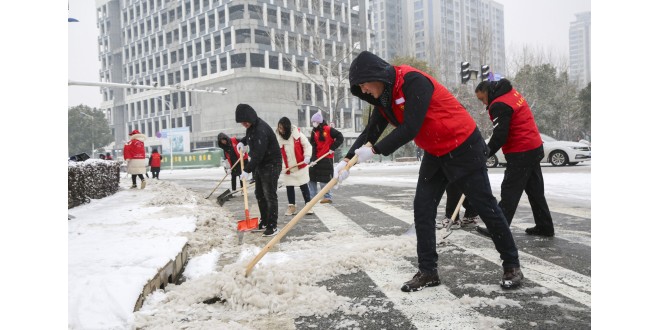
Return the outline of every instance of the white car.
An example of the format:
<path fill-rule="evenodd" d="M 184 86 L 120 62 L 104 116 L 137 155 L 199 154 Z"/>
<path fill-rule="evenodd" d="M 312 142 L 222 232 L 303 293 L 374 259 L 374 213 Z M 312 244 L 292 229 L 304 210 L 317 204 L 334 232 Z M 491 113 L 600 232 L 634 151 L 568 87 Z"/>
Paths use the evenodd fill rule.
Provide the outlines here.
<path fill-rule="evenodd" d="M 554 166 L 575 165 L 581 162 L 591 160 L 591 149 L 590 145 L 581 142 L 559 141 L 551 137 L 544 134 L 540 134 L 543 142 L 544 152 L 544 157 L 541 162 L 544 163 L 549 163 Z M 507 162 L 500 148 L 496 153 L 496 154 L 488 159 L 486 163 L 487 167 L 497 167 L 498 165 L 505 166 Z"/>

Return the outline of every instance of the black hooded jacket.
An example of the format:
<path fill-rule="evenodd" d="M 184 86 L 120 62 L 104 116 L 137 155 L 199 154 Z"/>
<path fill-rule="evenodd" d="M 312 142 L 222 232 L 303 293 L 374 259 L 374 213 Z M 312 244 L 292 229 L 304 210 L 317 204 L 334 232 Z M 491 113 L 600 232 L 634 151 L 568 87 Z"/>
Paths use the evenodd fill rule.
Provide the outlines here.
<path fill-rule="evenodd" d="M 374 54 L 367 51 L 362 51 L 351 64 L 349 75 L 349 79 L 352 94 L 383 110 L 384 116 L 377 110 L 372 111 L 367 126 L 356 140 L 345 157 L 352 158 L 355 150 L 360 147 L 368 141 L 372 143 L 375 152 L 388 155 L 415 138 L 424 122 L 434 89 L 432 82 L 419 72 L 410 72 L 405 75 L 405 81 L 402 86 L 403 94 L 415 96 L 406 99 L 406 108 L 416 109 L 416 111 L 406 111 L 403 124 L 398 122 L 391 108 L 392 91 L 396 77 L 395 68 L 384 60 Z M 383 93 L 378 99 L 369 94 L 362 93 L 359 84 L 373 81 L 382 81 L 385 86 Z M 390 122 L 397 128 L 379 142 L 375 143 L 382 134 Z"/>
<path fill-rule="evenodd" d="M 250 173 L 259 168 L 269 165 L 281 165 L 282 161 L 282 157 L 278 142 L 274 131 L 267 123 L 258 117 L 256 111 L 250 106 L 246 104 L 239 104 L 236 109 L 235 118 L 237 123 L 247 122 L 252 124 L 246 131 L 246 136 L 239 141 L 250 148 L 248 152 L 250 159 L 243 170 Z"/>
<path fill-rule="evenodd" d="M 498 81 L 490 82 L 488 88 L 488 110 L 494 124 L 493 134 L 488 143 L 489 153 L 488 157 L 493 156 L 507 141 L 509 134 L 510 125 L 513 114 L 513 108 L 502 102 L 492 102 L 497 98 L 509 92 L 513 89 L 511 82 L 504 78 Z M 538 148 L 523 152 L 504 154 L 508 164 L 513 165 L 525 165 L 540 161 L 544 156 L 543 147 L 542 145 Z"/>

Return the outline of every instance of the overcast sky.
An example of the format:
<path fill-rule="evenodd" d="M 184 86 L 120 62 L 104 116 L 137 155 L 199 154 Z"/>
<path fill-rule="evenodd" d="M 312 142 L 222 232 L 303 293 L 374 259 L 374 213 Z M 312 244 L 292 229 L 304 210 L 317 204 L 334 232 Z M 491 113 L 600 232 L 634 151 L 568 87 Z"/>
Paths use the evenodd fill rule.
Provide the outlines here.
<path fill-rule="evenodd" d="M 513 49 L 525 45 L 553 50 L 553 54 L 568 57 L 568 33 L 570 22 L 575 21 L 575 14 L 580 12 L 591 11 L 591 0 L 496 0 L 504 6 L 505 44 L 508 49 Z M 68 30 L 69 39 L 68 46 L 68 64 L 69 80 L 99 82 L 98 73 L 100 68 L 97 43 L 98 31 L 95 18 L 95 1 L 85 0 L 69 0 L 69 16 L 78 19 L 78 23 L 69 23 Z M 68 106 L 83 104 L 98 108 L 102 99 L 98 87 L 69 86 Z"/>

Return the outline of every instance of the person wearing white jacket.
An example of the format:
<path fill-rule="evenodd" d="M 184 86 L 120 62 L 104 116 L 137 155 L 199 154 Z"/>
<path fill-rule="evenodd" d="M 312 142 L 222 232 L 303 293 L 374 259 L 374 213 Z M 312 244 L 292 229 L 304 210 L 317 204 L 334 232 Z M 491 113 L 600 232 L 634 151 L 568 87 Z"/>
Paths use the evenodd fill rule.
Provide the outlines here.
<path fill-rule="evenodd" d="M 297 209 L 295 204 L 295 186 L 299 187 L 306 204 L 311 200 L 308 184 L 310 179 L 309 174 L 309 165 L 312 153 L 312 147 L 305 135 L 301 133 L 299 128 L 291 123 L 290 118 L 283 117 L 279 120 L 276 134 L 282 155 L 283 163 L 282 179 L 287 191 L 288 207 L 285 216 L 294 215 Z M 307 214 L 313 214 L 311 208 Z"/>

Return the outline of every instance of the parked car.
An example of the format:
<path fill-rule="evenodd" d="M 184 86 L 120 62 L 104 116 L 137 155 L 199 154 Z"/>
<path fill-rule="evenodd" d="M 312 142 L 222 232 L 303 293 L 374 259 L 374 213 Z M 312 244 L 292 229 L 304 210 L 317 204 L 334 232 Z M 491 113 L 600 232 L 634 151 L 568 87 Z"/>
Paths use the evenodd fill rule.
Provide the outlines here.
<path fill-rule="evenodd" d="M 540 134 L 543 142 L 544 150 L 544 157 L 541 162 L 544 163 L 549 163 L 554 166 L 575 165 L 581 162 L 591 160 L 591 146 L 584 143 L 568 141 L 559 141 L 545 134 Z M 506 160 L 500 148 L 495 155 L 490 157 L 486 163 L 487 167 L 506 166 Z"/>

